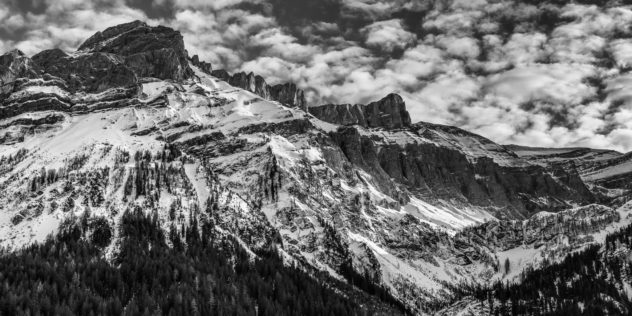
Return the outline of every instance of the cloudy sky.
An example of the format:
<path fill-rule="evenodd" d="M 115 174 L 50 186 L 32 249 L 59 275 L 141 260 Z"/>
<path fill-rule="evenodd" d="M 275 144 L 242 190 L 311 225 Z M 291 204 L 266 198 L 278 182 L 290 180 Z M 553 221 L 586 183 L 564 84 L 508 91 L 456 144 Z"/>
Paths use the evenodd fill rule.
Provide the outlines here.
<path fill-rule="evenodd" d="M 91 34 L 107 27 L 137 19 L 170 26 L 182 32 L 189 52 L 211 62 L 216 69 L 253 71 L 263 76 L 271 83 L 292 81 L 307 91 L 310 104 L 333 103 L 365 103 L 395 91 L 403 96 L 414 120 L 454 125 L 479 133 L 498 142 L 537 146 L 584 146 L 632 151 L 632 35 L 632 7 L 607 4 L 600 7 L 579 4 L 590 0 L 571 1 L 557 0 L 553 4 L 534 0 L 509 1 L 504 0 L 213 0 L 5 0 L 0 3 L 0 50 L 19 49 L 30 55 L 55 46 L 71 52 Z"/>

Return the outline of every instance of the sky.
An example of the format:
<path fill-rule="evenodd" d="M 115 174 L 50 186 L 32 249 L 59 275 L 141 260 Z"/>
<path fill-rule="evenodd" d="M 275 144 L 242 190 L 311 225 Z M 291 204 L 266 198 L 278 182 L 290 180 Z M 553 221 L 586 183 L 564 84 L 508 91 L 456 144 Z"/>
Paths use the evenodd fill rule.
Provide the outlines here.
<path fill-rule="evenodd" d="M 254 72 L 263 76 L 270 84 L 292 81 L 305 90 L 310 105 L 329 103 L 368 103 L 395 91 L 403 97 L 413 120 L 454 125 L 482 135 L 499 143 L 546 147 L 587 147 L 611 149 L 626 152 L 632 150 L 632 39 L 632 7 L 609 3 L 599 6 L 584 4 L 591 0 L 568 1 L 500 0 L 216 0 L 3 0 L 0 4 L 0 52 L 18 48 L 28 55 L 56 47 L 71 52 L 96 31 L 134 20 L 142 20 L 152 25 L 165 25 L 181 31 L 188 51 L 213 64 L 214 69 Z"/>

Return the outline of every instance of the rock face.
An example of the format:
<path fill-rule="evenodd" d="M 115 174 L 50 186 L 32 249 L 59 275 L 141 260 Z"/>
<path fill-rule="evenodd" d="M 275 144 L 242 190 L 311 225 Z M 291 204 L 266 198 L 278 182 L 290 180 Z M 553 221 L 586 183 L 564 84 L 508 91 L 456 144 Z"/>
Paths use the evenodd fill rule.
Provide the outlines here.
<path fill-rule="evenodd" d="M 97 33 L 84 42 L 78 49 L 82 52 L 99 52 L 116 54 L 124 57 L 126 65 L 140 77 L 152 77 L 163 79 L 181 80 L 192 77 L 193 72 L 189 66 L 182 36 L 179 32 L 167 27 L 162 26 L 152 27 L 141 21 L 135 21 L 129 23 L 116 26 Z"/>
<path fill-rule="evenodd" d="M 211 75 L 223 81 L 228 82 L 229 82 L 231 76 L 227 71 L 223 69 L 218 69 L 220 70 L 213 70 L 211 73 Z"/>
<path fill-rule="evenodd" d="M 539 211 L 558 211 L 570 207 L 569 201 L 579 204 L 593 203 L 595 199 L 576 171 L 557 168 L 548 170 L 541 166 L 529 164 L 513 153 L 485 138 L 456 128 L 426 123 L 410 124 L 405 108 L 399 106 L 395 96 L 388 97 L 371 105 L 372 111 L 366 111 L 364 106 L 335 105 L 331 107 L 319 106 L 314 113 L 342 126 L 330 134 L 350 162 L 364 170 L 377 180 L 380 189 L 390 194 L 396 192 L 391 184 L 393 180 L 424 198 L 460 201 L 461 205 L 475 205 L 485 208 L 499 218 L 526 218 Z M 380 127 L 393 132 L 384 132 L 380 129 L 372 130 L 364 127 Z M 474 147 L 460 144 L 479 144 Z"/>
<path fill-rule="evenodd" d="M 309 113 L 322 120 L 330 123 L 344 126 L 359 125 L 367 128 L 367 122 L 365 117 L 364 106 L 360 104 L 350 105 L 352 104 L 328 104 L 326 105 L 313 106 L 308 109 Z"/>
<path fill-rule="evenodd" d="M 296 85 L 292 83 L 288 83 L 271 86 L 267 84 L 264 78 L 251 72 L 252 73 L 241 72 L 231 75 L 223 69 L 211 71 L 211 75 L 224 81 L 233 86 L 247 90 L 256 94 L 263 98 L 279 102 L 287 106 L 299 108 L 307 112 L 307 104 L 303 90 L 298 89 Z"/>
<path fill-rule="evenodd" d="M 0 56 L 0 119 L 20 114 L 29 111 L 44 111 L 48 110 L 86 112 L 95 109 L 127 106 L 139 103 L 138 99 L 141 89 L 140 80 L 148 81 L 147 77 L 177 81 L 182 81 L 193 77 L 193 71 L 189 66 L 189 62 L 181 34 L 173 29 L 161 26 L 153 27 L 139 21 L 135 21 L 106 29 L 92 36 L 82 44 L 77 52 L 69 54 L 59 49 L 45 50 L 29 58 L 17 50 Z M 196 58 L 198 67 L 210 73 L 212 67 Z"/>
<path fill-rule="evenodd" d="M 406 109 L 403 99 L 398 94 L 389 94 L 384 98 L 376 102 L 373 102 L 365 106 L 365 117 L 367 121 L 367 125 L 370 127 L 374 127 L 381 126 L 390 129 L 408 127 L 411 123 L 411 119 L 409 114 Z"/>
<path fill-rule="evenodd" d="M 510 220 L 489 222 L 467 228 L 457 234 L 454 238 L 466 240 L 476 240 L 475 244 L 484 245 L 502 250 L 514 248 L 524 245 L 533 245 L 538 247 L 549 242 L 560 235 L 569 237 L 569 246 L 576 248 L 585 242 L 580 238 L 584 235 L 600 231 L 609 225 L 620 220 L 620 214 L 612 208 L 602 205 L 593 204 L 567 210 L 557 213 L 543 213 L 523 221 Z M 492 235 L 498 237 L 493 239 L 486 238 Z"/>
<path fill-rule="evenodd" d="M 212 67 L 211 63 L 210 63 L 203 61 L 200 60 L 198 55 L 193 55 L 195 56 L 191 57 L 191 63 L 199 68 L 204 72 L 208 74 L 211 74 L 212 72 Z"/>
<path fill-rule="evenodd" d="M 554 169 L 575 170 L 580 176 L 582 181 L 588 184 L 596 197 L 603 202 L 607 202 L 614 206 L 623 204 L 629 200 L 628 196 L 632 190 L 632 153 L 624 154 L 616 151 L 585 148 L 537 148 L 512 145 L 505 146 L 514 151 L 522 158 L 530 162 L 544 167 L 550 170 Z"/>
<path fill-rule="evenodd" d="M 256 76 L 252 73 L 239 72 L 230 77 L 228 83 L 233 86 L 237 87 L 256 93 L 256 91 L 264 91 L 264 94 L 269 94 L 267 84 L 263 81 L 259 80 L 259 86 L 257 86 L 257 80 Z M 260 95 L 259 93 L 256 94 Z"/>
<path fill-rule="evenodd" d="M 365 105 L 358 104 L 354 105 L 346 104 L 335 104 L 323 105 L 309 108 L 309 112 L 316 117 L 324 121 L 335 124 L 348 126 L 351 125 L 358 125 L 364 127 L 380 127 L 388 129 L 395 129 L 407 127 L 411 126 L 411 121 L 410 116 L 406 109 L 405 104 L 401 97 L 396 94 L 391 94 L 378 101 Z"/>
<path fill-rule="evenodd" d="M 34 64 L 31 59 L 26 56 L 20 50 L 13 50 L 0 56 L 0 100 L 3 99 L 2 95 L 7 95 L 13 92 L 15 82 L 19 79 L 32 79 L 41 77 L 39 68 Z"/>
<path fill-rule="evenodd" d="M 138 82 L 138 78 L 135 72 L 127 66 L 125 58 L 116 54 L 98 52 L 85 54 L 80 54 L 76 56 L 70 56 L 58 49 L 53 49 L 40 52 L 33 56 L 33 61 L 37 64 L 47 73 L 60 78 L 66 81 L 68 87 L 71 92 L 84 91 L 90 93 L 97 93 L 102 92 L 111 88 L 135 86 Z"/>
<path fill-rule="evenodd" d="M 281 103 L 294 105 L 294 106 L 307 111 L 307 104 L 305 98 L 304 91 L 300 89 L 293 83 L 286 83 L 273 86 L 270 89 L 271 98 Z"/>

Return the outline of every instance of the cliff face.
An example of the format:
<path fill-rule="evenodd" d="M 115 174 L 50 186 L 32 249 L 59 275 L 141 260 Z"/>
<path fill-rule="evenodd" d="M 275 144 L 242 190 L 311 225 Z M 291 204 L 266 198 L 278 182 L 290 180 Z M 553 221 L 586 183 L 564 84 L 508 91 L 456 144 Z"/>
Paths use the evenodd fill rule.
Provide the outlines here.
<path fill-rule="evenodd" d="M 109 28 L 90 37 L 79 48 L 79 52 L 97 52 L 114 54 L 124 57 L 125 64 L 140 77 L 152 77 L 163 79 L 181 80 L 192 77 L 193 72 L 189 66 L 182 36 L 179 32 L 167 27 L 162 26 L 152 27 L 141 21 L 136 21 Z"/>
<path fill-rule="evenodd" d="M 307 112 L 307 105 L 304 93 L 301 89 L 298 89 L 296 85 L 292 83 L 288 83 L 271 86 L 267 84 L 264 78 L 251 72 L 251 73 L 240 72 L 232 75 L 221 69 L 219 70 L 214 70 L 210 73 L 215 77 L 224 81 L 235 87 L 241 88 L 254 93 L 262 97 L 262 98 L 280 102 L 280 103 L 290 107 L 295 107 Z"/>
<path fill-rule="evenodd" d="M 37 65 L 33 64 L 32 60 L 26 56 L 20 50 L 13 50 L 0 56 L 0 100 L 15 90 L 15 84 L 20 79 L 25 80 L 39 78 L 41 77 L 40 70 Z"/>
<path fill-rule="evenodd" d="M 33 56 L 33 61 L 41 67 L 46 73 L 60 78 L 66 82 L 69 92 L 74 93 L 74 92 L 83 91 L 90 93 L 99 93 L 112 88 L 123 87 L 132 87 L 138 85 L 138 75 L 127 65 L 124 57 L 115 54 L 98 52 L 85 54 L 81 54 L 77 56 L 70 56 L 58 49 L 54 49 L 41 52 Z"/>
<path fill-rule="evenodd" d="M 348 126 L 351 125 L 358 125 L 364 127 L 382 127 L 388 129 L 392 129 L 408 127 L 411 125 L 411 120 L 404 103 L 403 99 L 397 94 L 390 94 L 381 100 L 364 105 L 358 104 L 354 105 L 346 104 L 335 104 L 317 106 L 309 108 L 309 112 L 316 117 L 324 121 L 335 124 Z"/>
<path fill-rule="evenodd" d="M 28 111 L 44 111 L 48 110 L 69 111 L 85 111 L 92 108 L 101 108 L 127 106 L 138 102 L 131 99 L 140 92 L 140 78 L 154 78 L 181 81 L 192 77 L 194 71 L 190 68 L 182 37 L 179 32 L 163 26 L 151 27 L 140 21 L 125 24 L 109 28 L 92 36 L 82 44 L 77 52 L 68 54 L 58 49 L 45 50 L 29 58 L 17 50 L 0 56 L 0 77 L 2 88 L 0 95 L 0 119 L 21 114 Z"/>
<path fill-rule="evenodd" d="M 610 150 L 602 150 L 586 148 L 538 148 L 510 145 L 506 147 L 514 151 L 522 158 L 533 164 L 541 166 L 549 170 L 558 169 L 577 172 L 583 182 L 587 184 L 592 192 L 600 202 L 615 206 L 621 205 L 627 202 L 632 191 L 632 153 L 625 154 Z"/>
<path fill-rule="evenodd" d="M 366 105 L 324 105 L 310 108 L 310 113 L 322 120 L 343 126 L 330 133 L 349 160 L 371 174 L 382 183 L 383 189 L 392 180 L 429 199 L 455 200 L 465 204 L 471 204 L 487 208 L 498 217 L 525 218 L 538 211 L 557 211 L 570 207 L 569 202 L 583 204 L 595 201 L 592 194 L 584 184 L 576 170 L 566 170 L 562 168 L 547 169 L 541 166 L 530 164 L 505 148 L 477 135 L 455 128 L 425 123 L 411 125 L 409 116 L 401 97 L 392 94 L 381 100 Z"/>
<path fill-rule="evenodd" d="M 577 248 L 586 241 L 581 239 L 585 235 L 603 230 L 610 224 L 621 221 L 620 214 L 610 207 L 594 204 L 554 213 L 543 213 L 523 221 L 510 220 L 486 223 L 468 228 L 457 234 L 455 238 L 459 239 L 476 240 L 476 244 L 485 245 L 489 247 L 504 250 L 510 249 L 524 245 L 533 245 L 537 247 L 547 244 L 561 235 L 569 237 L 569 246 Z"/>
<path fill-rule="evenodd" d="M 303 111 L 307 111 L 307 105 L 305 97 L 303 90 L 297 88 L 297 86 L 293 83 L 286 83 L 272 86 L 269 88 L 270 92 L 271 99 L 275 100 L 283 104 L 287 104 L 292 105 L 303 110 Z"/>
<path fill-rule="evenodd" d="M 489 157 L 473 157 L 457 148 L 430 143 L 419 134 L 411 136 L 404 134 L 392 135 L 359 131 L 357 127 L 345 127 L 333 132 L 332 136 L 350 161 L 372 174 L 378 179 L 393 179 L 420 195 L 430 199 L 454 200 L 487 208 L 498 217 L 517 218 L 525 218 L 538 211 L 557 211 L 570 207 L 569 202 L 582 204 L 594 202 L 594 198 L 577 173 L 568 172 L 562 169 L 556 169 L 556 175 L 549 174 L 544 167 L 525 164 L 516 158 L 509 162 Z M 415 133 L 414 129 L 408 132 Z"/>
<path fill-rule="evenodd" d="M 212 64 L 207 62 L 203 61 L 200 60 L 198 55 L 195 55 L 190 59 L 192 64 L 196 66 L 201 70 L 207 74 L 211 74 L 213 70 L 212 68 Z"/>

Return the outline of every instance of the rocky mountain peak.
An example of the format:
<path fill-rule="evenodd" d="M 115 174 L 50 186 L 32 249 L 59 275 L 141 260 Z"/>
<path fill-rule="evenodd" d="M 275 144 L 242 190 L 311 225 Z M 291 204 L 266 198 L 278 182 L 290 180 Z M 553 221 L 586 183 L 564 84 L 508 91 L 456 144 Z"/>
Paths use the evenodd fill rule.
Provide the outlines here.
<path fill-rule="evenodd" d="M 23 56 L 25 56 L 25 54 L 21 51 L 18 49 L 13 49 L 0 56 L 0 63 L 2 63 L 4 65 L 9 58 L 15 58 Z"/>
<path fill-rule="evenodd" d="M 411 123 L 411 119 L 403 100 L 398 94 L 391 93 L 379 101 L 373 102 L 365 106 L 365 113 L 368 126 L 373 127 L 384 127 L 390 129 L 408 127 Z"/>
<path fill-rule="evenodd" d="M 87 40 L 79 47 L 79 51 L 86 52 L 94 52 L 111 53 L 125 57 L 125 64 L 130 68 L 140 77 L 152 77 L 163 79 L 182 80 L 193 76 L 193 72 L 188 64 L 188 56 L 185 49 L 182 35 L 177 31 L 168 27 L 160 26 L 152 27 L 141 21 L 136 21 L 112 27 L 100 32 L 98 32 Z"/>
<path fill-rule="evenodd" d="M 0 96 L 7 94 L 13 91 L 14 82 L 20 78 L 36 78 L 40 76 L 39 68 L 33 64 L 32 60 L 19 50 L 15 49 L 0 56 Z"/>
<path fill-rule="evenodd" d="M 15 77 L 24 76 L 28 77 L 32 76 L 36 76 L 38 72 L 35 68 L 37 68 L 27 56 L 21 51 L 17 49 L 14 49 L 0 56 L 0 80 L 4 82 L 11 77 Z"/>
<path fill-rule="evenodd" d="M 405 103 L 399 95 L 392 93 L 378 101 L 372 102 L 366 105 L 358 104 L 353 105 L 349 104 L 329 104 L 312 107 L 309 108 L 309 112 L 316 117 L 324 121 L 335 124 L 348 126 L 351 125 L 359 125 L 365 127 L 380 127 L 388 129 L 397 129 L 411 126 L 411 121 L 410 116 L 406 109 Z"/>
<path fill-rule="evenodd" d="M 138 20 L 122 24 L 107 28 L 103 31 L 99 31 L 85 41 L 78 49 L 80 51 L 93 51 L 103 49 L 106 44 L 108 40 L 111 40 L 135 29 L 145 29 L 150 27 L 146 23 Z"/>

